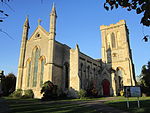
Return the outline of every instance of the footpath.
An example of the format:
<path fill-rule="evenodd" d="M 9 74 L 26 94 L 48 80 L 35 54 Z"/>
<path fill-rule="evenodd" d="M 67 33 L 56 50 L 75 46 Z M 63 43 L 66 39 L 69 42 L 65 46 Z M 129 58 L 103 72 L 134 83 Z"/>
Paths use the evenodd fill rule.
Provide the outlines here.
<path fill-rule="evenodd" d="M 106 99 L 102 100 L 97 100 L 89 101 L 85 102 L 85 106 L 86 105 L 93 108 L 95 112 L 96 111 L 98 113 L 130 113 L 128 112 L 117 109 L 113 107 L 111 107 L 103 103 L 109 100 L 113 100 L 116 98 L 112 97 L 107 97 Z"/>

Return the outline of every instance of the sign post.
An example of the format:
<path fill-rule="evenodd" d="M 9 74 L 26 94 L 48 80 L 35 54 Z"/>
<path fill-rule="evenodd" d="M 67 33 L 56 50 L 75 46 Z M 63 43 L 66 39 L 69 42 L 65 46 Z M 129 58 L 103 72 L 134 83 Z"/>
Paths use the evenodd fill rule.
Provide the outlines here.
<path fill-rule="evenodd" d="M 129 98 L 127 96 L 127 107 L 129 110 Z"/>
<path fill-rule="evenodd" d="M 129 108 L 129 97 L 137 97 L 137 101 L 138 107 L 139 109 L 140 107 L 139 97 L 141 97 L 141 91 L 140 87 L 136 86 L 124 86 L 125 96 L 126 98 L 127 96 L 127 108 Z"/>
<path fill-rule="evenodd" d="M 138 98 L 137 96 L 138 100 L 138 108 L 140 108 L 139 96 Z"/>

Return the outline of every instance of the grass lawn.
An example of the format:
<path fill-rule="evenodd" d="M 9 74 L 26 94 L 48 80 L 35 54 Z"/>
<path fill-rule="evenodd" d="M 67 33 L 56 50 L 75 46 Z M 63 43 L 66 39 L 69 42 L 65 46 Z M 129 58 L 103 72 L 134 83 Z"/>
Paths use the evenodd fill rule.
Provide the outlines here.
<path fill-rule="evenodd" d="M 141 108 L 137 108 L 137 98 L 129 98 L 130 107 L 131 108 L 127 109 L 126 104 L 126 98 L 122 97 L 116 97 L 112 98 L 115 100 L 110 100 L 108 97 L 104 98 L 80 99 L 61 100 L 51 101 L 43 101 L 36 99 L 14 99 L 10 98 L 6 97 L 8 98 L 4 98 L 11 112 L 12 113 L 98 113 L 94 107 L 93 106 L 89 106 L 85 105 L 85 103 L 90 102 L 96 100 L 106 100 L 108 101 L 104 102 L 105 104 L 125 111 L 129 111 L 131 113 L 150 113 L 150 97 L 142 97 L 140 98 L 140 102 Z"/>
<path fill-rule="evenodd" d="M 68 113 L 66 112 L 71 113 L 78 113 L 76 112 L 83 113 L 92 113 L 96 112 L 92 107 L 84 106 L 86 105 L 79 103 L 83 101 L 88 101 L 93 100 L 95 99 L 76 99 L 64 100 L 48 101 L 43 101 L 36 99 L 16 99 L 8 98 L 4 98 L 9 107 L 11 111 L 11 113 Z"/>
<path fill-rule="evenodd" d="M 131 108 L 127 109 L 127 101 L 126 103 L 127 99 L 123 97 L 121 97 L 117 98 L 117 96 L 115 100 L 111 100 L 104 103 L 108 105 L 116 108 L 119 109 L 126 111 L 129 111 L 131 113 L 150 113 L 150 97 L 142 97 L 138 98 L 140 99 L 140 108 L 137 107 L 137 98 L 131 97 L 133 98 L 129 98 L 129 103 L 130 107 Z"/>

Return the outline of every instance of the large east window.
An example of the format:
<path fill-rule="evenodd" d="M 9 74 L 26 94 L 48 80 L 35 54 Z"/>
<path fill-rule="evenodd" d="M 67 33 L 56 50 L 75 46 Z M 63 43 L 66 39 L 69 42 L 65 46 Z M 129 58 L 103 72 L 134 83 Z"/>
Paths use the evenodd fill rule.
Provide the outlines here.
<path fill-rule="evenodd" d="M 34 66 L 33 79 L 33 87 L 36 87 L 37 83 L 37 77 L 38 69 L 38 65 L 39 55 L 40 53 L 38 48 L 36 48 L 34 56 Z"/>

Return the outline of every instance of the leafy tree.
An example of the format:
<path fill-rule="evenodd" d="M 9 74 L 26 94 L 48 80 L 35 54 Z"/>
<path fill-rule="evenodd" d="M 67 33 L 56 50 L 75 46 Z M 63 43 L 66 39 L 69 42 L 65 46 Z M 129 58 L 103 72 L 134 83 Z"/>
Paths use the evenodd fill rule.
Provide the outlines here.
<path fill-rule="evenodd" d="M 41 90 L 41 94 L 43 94 L 43 95 L 42 99 L 45 100 L 53 99 L 57 97 L 57 86 L 55 85 L 50 81 L 46 81 L 43 85 Z"/>
<path fill-rule="evenodd" d="M 107 10 L 111 10 L 115 8 L 117 9 L 119 6 L 123 8 L 126 8 L 128 11 L 135 10 L 137 14 L 143 14 L 143 17 L 141 19 L 141 23 L 146 26 L 150 26 L 150 0 L 106 0 L 104 4 L 104 8 Z"/>
<path fill-rule="evenodd" d="M 3 22 L 5 18 L 7 18 L 9 16 L 4 10 L 0 9 L 0 14 L 1 14 L 0 18 L 0 22 Z M 0 3 L 3 4 L 8 5 L 6 6 L 11 7 L 6 3 L 10 1 L 11 0 L 0 0 Z"/>
<path fill-rule="evenodd" d="M 141 77 L 140 81 L 141 89 L 142 87 L 142 92 L 148 94 L 146 95 L 150 95 L 150 62 L 149 60 L 148 64 L 143 66 L 142 69 L 140 77 Z"/>
<path fill-rule="evenodd" d="M 16 77 L 13 73 L 9 73 L 5 78 L 5 95 L 8 95 L 15 91 L 16 81 Z"/>

